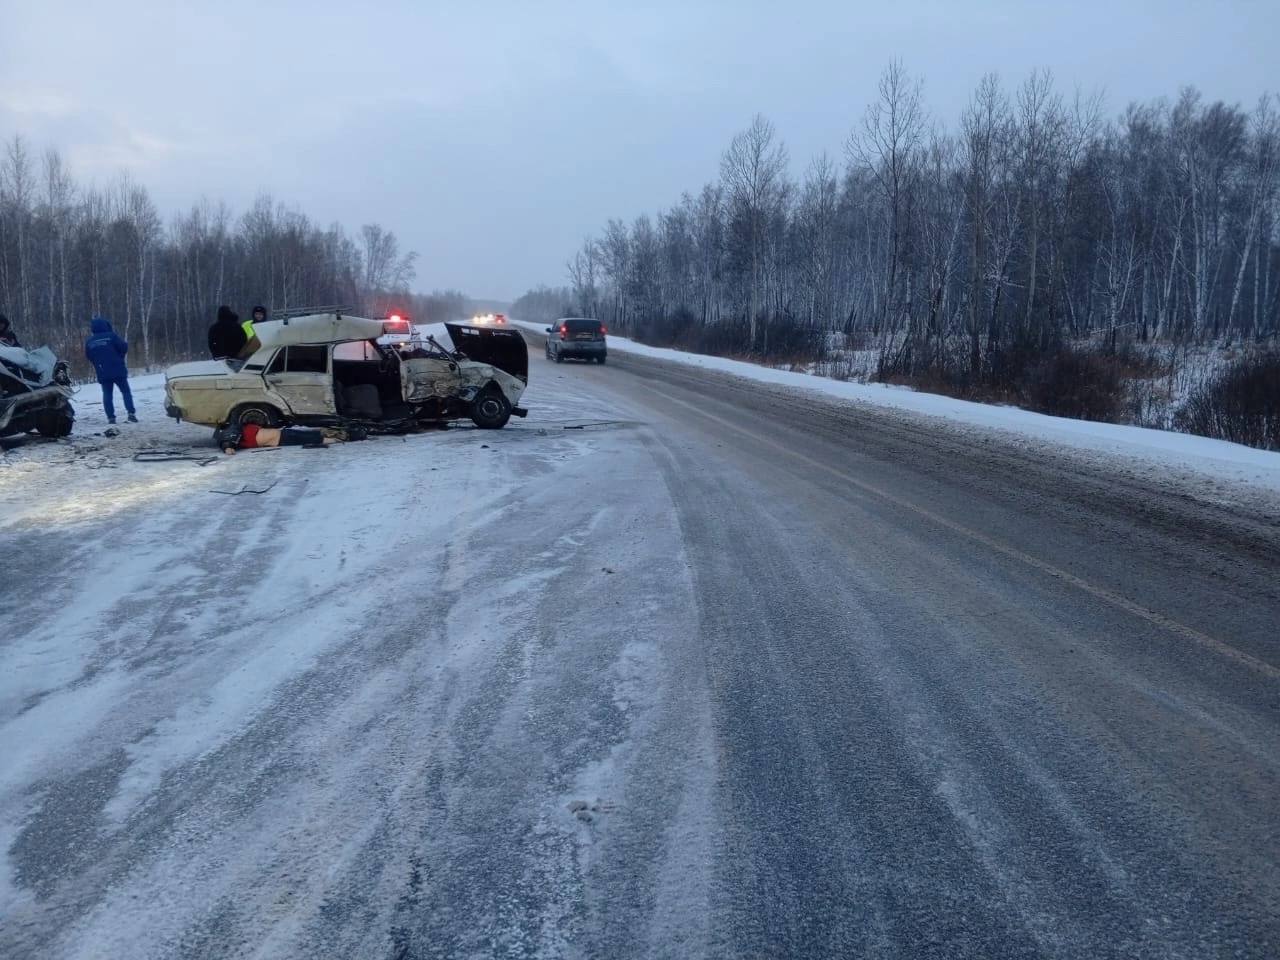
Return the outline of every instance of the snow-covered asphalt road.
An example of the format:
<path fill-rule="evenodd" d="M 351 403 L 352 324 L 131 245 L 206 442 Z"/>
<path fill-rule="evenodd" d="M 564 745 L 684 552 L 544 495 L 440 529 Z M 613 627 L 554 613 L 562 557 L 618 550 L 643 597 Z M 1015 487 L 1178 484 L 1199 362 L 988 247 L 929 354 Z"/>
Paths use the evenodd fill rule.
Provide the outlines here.
<path fill-rule="evenodd" d="M 329 448 L 254 452 L 214 463 L 134 464 L 133 449 L 202 442 L 201 430 L 157 423 L 156 394 L 140 391 L 144 423 L 120 438 L 18 450 L 1 470 L 0 850 L 0 957 L 1275 957 L 1280 947 L 1280 506 L 1272 494 L 1054 450 L 1039 444 L 616 353 L 607 367 L 547 364 L 534 348 L 528 418 L 497 434 L 464 429 Z"/>

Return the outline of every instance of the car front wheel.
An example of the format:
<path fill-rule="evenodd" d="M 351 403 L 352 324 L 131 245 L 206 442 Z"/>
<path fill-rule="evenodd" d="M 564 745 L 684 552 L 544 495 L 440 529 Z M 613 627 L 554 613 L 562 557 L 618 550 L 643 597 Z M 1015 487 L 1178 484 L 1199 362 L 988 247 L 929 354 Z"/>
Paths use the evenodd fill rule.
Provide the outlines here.
<path fill-rule="evenodd" d="M 499 429 L 505 426 L 511 416 L 511 405 L 501 391 L 496 389 L 488 389 L 473 402 L 471 413 L 471 418 L 477 427 L 485 429 Z"/>
<path fill-rule="evenodd" d="M 35 422 L 35 429 L 42 437 L 51 438 L 60 438 L 68 436 L 73 430 L 74 418 L 70 411 L 65 409 L 43 411 Z"/>

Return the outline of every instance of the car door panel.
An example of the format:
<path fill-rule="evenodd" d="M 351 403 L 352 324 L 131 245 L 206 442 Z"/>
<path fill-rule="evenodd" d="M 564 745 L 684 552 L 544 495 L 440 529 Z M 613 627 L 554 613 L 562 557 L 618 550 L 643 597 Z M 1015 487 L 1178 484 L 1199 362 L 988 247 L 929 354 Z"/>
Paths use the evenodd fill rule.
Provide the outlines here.
<path fill-rule="evenodd" d="M 289 412 L 299 416 L 336 415 L 337 411 L 329 362 L 330 347 L 308 347 L 291 346 L 284 348 L 285 358 L 282 369 L 275 361 L 264 375 L 268 389 L 279 398 Z"/>

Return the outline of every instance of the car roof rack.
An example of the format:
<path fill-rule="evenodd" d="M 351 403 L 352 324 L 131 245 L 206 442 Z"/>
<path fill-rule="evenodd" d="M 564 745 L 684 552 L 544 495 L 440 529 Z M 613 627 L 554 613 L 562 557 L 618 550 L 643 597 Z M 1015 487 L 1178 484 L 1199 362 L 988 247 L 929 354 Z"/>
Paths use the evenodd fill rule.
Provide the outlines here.
<path fill-rule="evenodd" d="M 339 304 L 337 305 L 329 305 L 287 308 L 276 310 L 268 310 L 268 320 L 287 320 L 297 317 L 320 314 L 354 315 L 357 308 L 348 304 Z"/>

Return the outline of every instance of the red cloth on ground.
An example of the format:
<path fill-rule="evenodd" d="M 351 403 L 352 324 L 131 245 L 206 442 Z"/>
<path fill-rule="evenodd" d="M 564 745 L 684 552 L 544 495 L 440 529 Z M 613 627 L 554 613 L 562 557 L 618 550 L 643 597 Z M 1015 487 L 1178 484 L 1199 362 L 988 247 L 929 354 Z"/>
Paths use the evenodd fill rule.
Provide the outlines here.
<path fill-rule="evenodd" d="M 241 429 L 242 438 L 240 446 L 245 449 L 257 447 L 257 437 L 260 427 L 255 424 L 245 424 Z"/>

